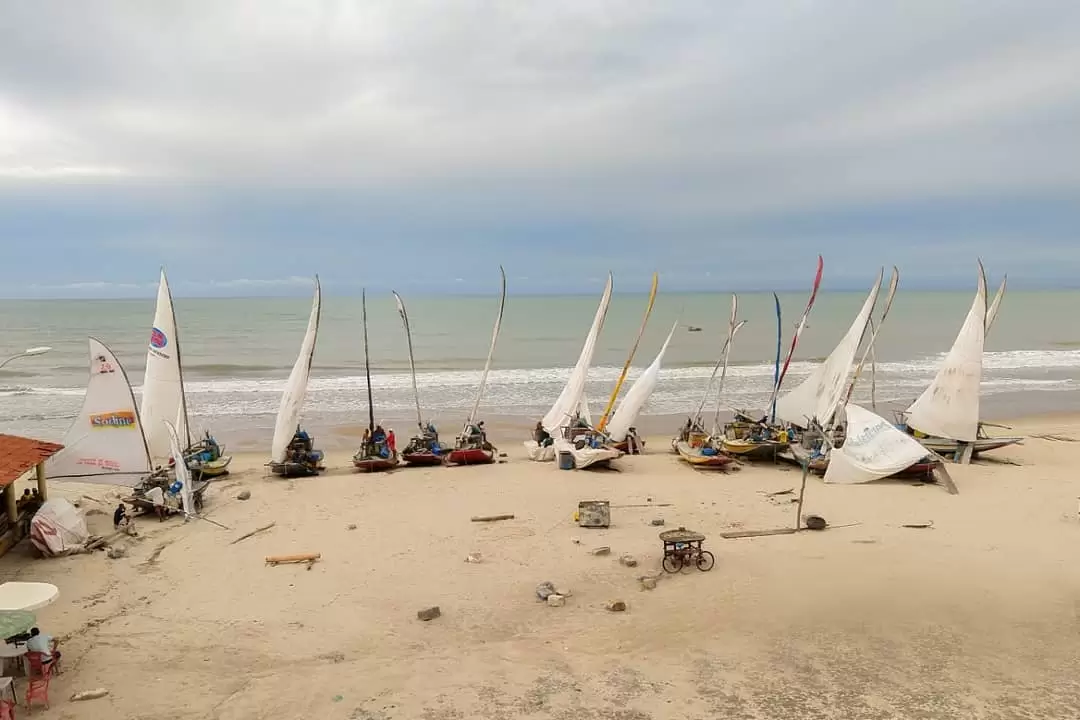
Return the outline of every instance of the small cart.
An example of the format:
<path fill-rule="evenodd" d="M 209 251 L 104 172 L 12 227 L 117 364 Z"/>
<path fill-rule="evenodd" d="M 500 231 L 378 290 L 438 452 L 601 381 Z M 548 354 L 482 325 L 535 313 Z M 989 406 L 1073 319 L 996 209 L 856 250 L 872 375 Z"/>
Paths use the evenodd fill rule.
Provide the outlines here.
<path fill-rule="evenodd" d="M 702 544 L 706 538 L 702 534 L 679 527 L 678 529 L 661 532 L 659 536 L 664 544 L 664 551 L 662 565 L 666 572 L 675 573 L 695 565 L 701 571 L 710 571 L 716 562 L 712 553 L 702 549 Z"/>

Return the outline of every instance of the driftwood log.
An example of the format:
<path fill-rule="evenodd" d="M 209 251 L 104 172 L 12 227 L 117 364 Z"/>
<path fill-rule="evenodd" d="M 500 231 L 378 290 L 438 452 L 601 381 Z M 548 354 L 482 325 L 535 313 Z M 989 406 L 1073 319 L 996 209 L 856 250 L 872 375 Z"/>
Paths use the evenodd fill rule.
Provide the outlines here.
<path fill-rule="evenodd" d="M 241 536 L 232 541 L 230 544 L 235 544 L 241 541 L 272 528 L 277 524 L 273 522 L 270 524 L 260 527 Z"/>
<path fill-rule="evenodd" d="M 265 562 L 272 565 L 291 563 L 300 563 L 302 562 L 313 563 L 321 558 L 321 553 L 299 553 L 301 554 L 266 556 Z"/>
<path fill-rule="evenodd" d="M 501 515 L 481 516 L 475 516 L 471 518 L 471 522 L 490 522 L 513 519 L 515 518 L 515 514 L 499 514 Z"/>

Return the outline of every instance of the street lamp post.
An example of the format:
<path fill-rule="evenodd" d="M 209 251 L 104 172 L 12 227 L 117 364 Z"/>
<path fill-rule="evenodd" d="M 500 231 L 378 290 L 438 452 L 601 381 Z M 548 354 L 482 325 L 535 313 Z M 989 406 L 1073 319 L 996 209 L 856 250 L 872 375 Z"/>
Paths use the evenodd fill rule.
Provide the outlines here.
<path fill-rule="evenodd" d="M 47 346 L 31 347 L 21 353 L 20 353 L 10 357 L 0 363 L 0 368 L 15 360 L 27 357 L 35 356 L 44 354 L 50 351 L 52 348 Z"/>

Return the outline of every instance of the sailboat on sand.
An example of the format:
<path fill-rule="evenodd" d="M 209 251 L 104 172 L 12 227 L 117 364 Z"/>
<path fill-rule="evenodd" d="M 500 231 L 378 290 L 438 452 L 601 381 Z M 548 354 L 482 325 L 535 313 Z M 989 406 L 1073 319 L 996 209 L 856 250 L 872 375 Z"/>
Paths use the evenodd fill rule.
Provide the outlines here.
<path fill-rule="evenodd" d="M 715 365 L 707 383 L 701 400 L 694 416 L 688 419 L 678 435 L 672 441 L 672 450 L 691 466 L 703 469 L 724 469 L 733 462 L 733 458 L 724 452 L 719 437 L 719 416 L 722 399 L 723 386 L 727 371 L 734 338 L 746 322 L 737 320 L 738 310 L 738 296 L 733 294 L 731 311 L 727 335 L 720 356 Z M 717 406 L 711 433 L 704 429 L 703 413 L 705 406 L 712 394 L 712 390 L 718 371 L 720 376 L 717 392 Z"/>
<path fill-rule="evenodd" d="M 553 406 L 538 424 L 533 439 L 524 443 L 530 459 L 536 461 L 553 461 L 557 452 L 568 452 L 574 458 L 574 467 L 581 469 L 594 465 L 599 466 L 607 465 L 621 454 L 617 449 L 603 446 L 602 436 L 591 428 L 591 419 L 585 395 L 586 381 L 597 341 L 610 303 L 612 288 L 612 277 L 609 273 L 603 296 L 577 362 L 566 385 Z"/>
<path fill-rule="evenodd" d="M 639 454 L 643 452 L 645 443 L 639 436 L 634 425 L 638 416 L 648 401 L 658 384 L 659 374 L 665 354 L 679 324 L 676 320 L 653 362 L 642 373 L 632 385 L 614 413 L 610 421 L 604 429 L 613 447 L 627 454 Z"/>
<path fill-rule="evenodd" d="M 930 385 L 900 416 L 904 428 L 915 436 L 924 447 L 942 455 L 954 455 L 957 462 L 964 463 L 983 452 L 1021 443 L 1022 437 L 992 437 L 986 434 L 980 418 L 980 389 L 985 338 L 996 316 L 1006 288 L 1007 276 L 1003 281 L 991 304 L 987 307 L 987 286 L 984 268 L 980 260 L 978 268 L 977 292 L 974 301 L 955 341 Z"/>
<path fill-rule="evenodd" d="M 366 292 L 362 290 L 362 319 L 365 367 L 365 373 L 369 421 L 362 440 L 360 449 L 354 454 L 353 463 L 359 472 L 371 472 L 389 470 L 397 466 L 399 462 L 399 458 L 390 436 L 382 426 L 375 423 L 373 398 L 370 369 L 370 362 L 366 305 Z"/>
<path fill-rule="evenodd" d="M 654 305 L 658 287 L 658 274 L 654 272 L 646 310 L 637 335 L 603 413 L 596 427 L 599 432 L 606 434 L 612 446 L 622 452 L 636 454 L 643 451 L 644 442 L 638 435 L 633 425 L 637 415 L 655 387 L 655 379 L 652 380 L 652 386 L 646 393 L 644 384 L 632 400 L 638 406 L 634 410 L 630 404 L 624 409 L 624 404 L 618 405 L 623 417 L 616 428 L 618 438 L 614 437 L 608 426 L 608 422 L 613 418 L 612 412 L 619 393 L 626 378 L 646 327 Z"/>
<path fill-rule="evenodd" d="M 148 346 L 142 396 L 141 414 L 144 422 L 147 444 L 153 464 L 173 466 L 176 458 L 165 422 L 173 423 L 187 466 L 196 478 L 220 476 L 226 473 L 232 457 L 223 455 L 223 449 L 209 432 L 196 444 L 192 444 L 189 416 L 185 392 L 179 335 L 171 294 L 165 270 L 161 269 L 154 319 Z"/>
<path fill-rule="evenodd" d="M 506 300 L 506 279 L 504 270 L 500 265 L 501 293 L 498 312 L 493 329 L 491 342 L 473 406 L 461 432 L 456 440 L 454 449 L 448 455 L 447 462 L 451 464 L 486 464 L 495 461 L 496 448 L 487 439 L 483 421 L 477 420 L 480 403 L 484 392 L 501 326 Z"/>
<path fill-rule="evenodd" d="M 404 329 L 407 341 L 412 384 L 416 410 L 418 434 L 411 437 L 408 444 L 401 454 L 402 459 L 410 465 L 417 466 L 440 465 L 445 459 L 445 449 L 440 443 L 437 430 L 431 421 L 425 424 L 422 419 L 422 414 L 416 376 L 415 364 L 410 324 L 404 303 L 399 294 L 392 291 Z"/>
<path fill-rule="evenodd" d="M 127 375 L 112 351 L 99 340 L 92 337 L 88 339 L 89 353 L 89 377 L 82 407 L 63 439 L 64 449 L 45 462 L 46 476 L 52 480 L 66 480 L 133 487 L 154 473 L 141 418 Z"/>
<path fill-rule="evenodd" d="M 308 386 L 321 315 L 321 287 L 316 275 L 314 297 L 306 332 L 296 361 L 287 381 L 277 413 L 271 449 L 271 459 L 268 466 L 275 475 L 286 477 L 316 476 L 323 468 L 323 452 L 314 448 L 314 439 L 300 426 L 300 417 Z"/>

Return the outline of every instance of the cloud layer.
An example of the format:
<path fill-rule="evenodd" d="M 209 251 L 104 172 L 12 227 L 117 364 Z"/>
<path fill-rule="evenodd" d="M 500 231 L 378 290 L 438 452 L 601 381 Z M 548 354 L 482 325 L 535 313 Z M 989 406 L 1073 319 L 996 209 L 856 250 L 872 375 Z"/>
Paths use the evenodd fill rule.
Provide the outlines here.
<path fill-rule="evenodd" d="M 587 289 L 587 280 L 610 267 L 633 283 L 656 265 L 676 287 L 801 286 L 816 253 L 826 254 L 826 280 L 863 286 L 879 264 L 899 263 L 927 284 L 969 281 L 975 254 L 1023 283 L 1062 282 L 1080 272 L 1080 253 L 1073 239 L 1080 172 L 1080 4 L 1045 0 L 1022 3 L 812 1 L 779 4 L 735 1 L 498 3 L 473 0 L 146 3 L 131 2 L 12 3 L 0 25 L 0 232 L 20 263 L 35 263 L 44 247 L 55 248 L 55 283 L 145 284 L 160 263 L 207 287 L 239 277 L 285 278 L 320 272 L 331 282 L 436 288 L 487 282 L 499 261 L 528 278 L 526 290 Z M 0 268 L 7 295 L 30 288 L 18 266 Z"/>

